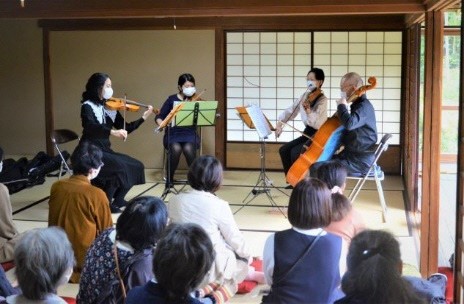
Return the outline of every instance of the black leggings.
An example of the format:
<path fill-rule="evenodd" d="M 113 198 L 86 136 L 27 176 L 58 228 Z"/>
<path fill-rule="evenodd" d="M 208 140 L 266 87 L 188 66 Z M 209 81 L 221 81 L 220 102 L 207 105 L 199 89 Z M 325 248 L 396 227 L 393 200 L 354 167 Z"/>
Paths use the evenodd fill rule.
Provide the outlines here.
<path fill-rule="evenodd" d="M 190 166 L 194 160 L 196 156 L 196 151 L 194 143 L 172 143 L 169 145 L 169 149 L 168 153 L 169 157 L 167 159 L 166 168 L 168 168 L 167 181 L 167 183 L 172 183 L 175 172 L 178 166 L 181 154 L 183 153 L 186 159 L 188 166 Z"/>
<path fill-rule="evenodd" d="M 124 203 L 126 194 L 129 192 L 130 188 L 125 188 L 121 186 L 119 187 L 110 186 L 105 189 L 104 190 L 109 200 L 110 204 L 113 203 L 117 205 L 122 206 Z"/>

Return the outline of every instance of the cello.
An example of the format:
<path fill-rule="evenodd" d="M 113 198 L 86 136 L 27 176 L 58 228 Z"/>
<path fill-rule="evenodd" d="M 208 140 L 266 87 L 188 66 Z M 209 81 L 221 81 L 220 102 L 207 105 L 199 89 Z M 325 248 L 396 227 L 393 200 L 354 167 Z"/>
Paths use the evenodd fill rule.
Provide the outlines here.
<path fill-rule="evenodd" d="M 310 138 L 311 143 L 304 153 L 300 154 L 299 158 L 295 161 L 289 170 L 286 177 L 288 183 L 294 187 L 295 187 L 297 183 L 305 177 L 310 167 L 316 162 L 330 159 L 335 152 L 339 145 L 339 141 L 344 129 L 336 112 L 332 117 L 328 118 L 326 122 L 322 125 L 312 138 Z M 347 100 L 348 104 L 352 102 L 367 91 L 376 87 L 376 77 L 369 77 L 368 82 L 370 84 L 359 87 Z"/>

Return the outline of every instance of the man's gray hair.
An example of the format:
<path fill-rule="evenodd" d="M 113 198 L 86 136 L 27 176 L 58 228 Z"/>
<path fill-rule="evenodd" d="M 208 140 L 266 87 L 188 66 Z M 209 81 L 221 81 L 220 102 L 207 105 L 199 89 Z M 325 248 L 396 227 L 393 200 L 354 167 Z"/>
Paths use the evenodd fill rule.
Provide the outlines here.
<path fill-rule="evenodd" d="M 24 296 L 30 300 L 42 300 L 50 293 L 55 293 L 60 282 L 68 269 L 73 267 L 75 259 L 71 245 L 65 232 L 60 227 L 37 228 L 26 232 L 15 247 L 14 258 L 16 267 L 15 271 L 19 284 Z"/>
<path fill-rule="evenodd" d="M 363 85 L 363 81 L 360 75 L 354 72 L 349 72 L 343 76 L 343 82 L 350 85 L 354 85 L 357 88 L 361 87 Z"/>

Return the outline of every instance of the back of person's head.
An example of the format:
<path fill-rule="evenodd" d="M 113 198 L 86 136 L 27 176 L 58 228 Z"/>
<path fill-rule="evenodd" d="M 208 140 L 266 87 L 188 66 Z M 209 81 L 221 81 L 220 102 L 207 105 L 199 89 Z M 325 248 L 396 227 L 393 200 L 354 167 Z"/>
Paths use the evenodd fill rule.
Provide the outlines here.
<path fill-rule="evenodd" d="M 337 192 L 332 194 L 332 221 L 336 222 L 340 221 L 345 218 L 352 209 L 352 205 L 349 199 L 344 195 L 340 193 Z"/>
<path fill-rule="evenodd" d="M 191 187 L 196 190 L 204 191 L 213 193 L 217 191 L 220 187 L 222 183 L 223 177 L 223 169 L 221 164 L 219 160 L 213 156 L 207 155 L 202 155 L 195 159 L 191 165 L 188 174 L 188 181 Z"/>
<path fill-rule="evenodd" d="M 331 161 L 324 162 L 319 166 L 316 172 L 316 176 L 315 177 L 326 183 L 329 189 L 333 189 L 336 186 L 340 188 L 340 189 L 344 189 L 346 183 L 347 171 L 346 167 L 340 162 L 336 160 L 329 160 Z"/>
<path fill-rule="evenodd" d="M 308 178 L 300 181 L 293 190 L 290 197 L 288 208 L 288 218 L 293 227 L 304 229 L 310 229 L 326 227 L 331 223 L 331 211 L 332 207 L 331 192 L 323 182 L 314 178 Z"/>
<path fill-rule="evenodd" d="M 348 296 L 359 300 L 366 304 L 373 303 L 422 303 L 422 301 L 414 292 L 409 284 L 401 276 L 401 270 L 402 264 L 399 243 L 391 233 L 379 230 L 365 230 L 354 237 L 351 242 L 347 258 L 347 271 L 342 280 L 342 290 Z"/>
<path fill-rule="evenodd" d="M 90 76 L 90 77 L 87 82 L 86 86 L 86 90 L 82 94 L 82 102 L 89 100 L 95 103 L 100 103 L 100 93 L 107 79 L 110 78 L 108 74 L 102 73 L 95 73 Z"/>
<path fill-rule="evenodd" d="M 76 147 L 71 156 L 71 161 L 73 172 L 73 174 L 79 175 L 83 175 L 87 176 L 90 170 L 99 168 L 103 164 L 102 159 L 103 155 L 100 148 L 86 141 L 81 141 L 77 147 Z"/>
<path fill-rule="evenodd" d="M 153 271 L 159 285 L 163 288 L 167 295 L 169 303 L 186 303 L 190 292 L 197 288 L 204 278 L 210 269 L 215 258 L 215 254 L 211 240 L 203 228 L 196 224 L 189 223 L 187 224 L 170 224 L 159 241 L 155 251 L 155 255 L 153 261 Z"/>
<path fill-rule="evenodd" d="M 67 282 L 72 272 L 72 268 L 74 264 L 74 254 L 70 243 L 66 234 L 61 228 L 55 227 L 49 227 L 30 230 L 24 233 L 17 244 L 14 252 L 16 269 L 15 271 L 18 282 L 24 296 L 30 300 L 43 300 L 49 293 L 56 293 L 57 287 Z"/>
<path fill-rule="evenodd" d="M 127 242 L 136 250 L 141 250 L 155 246 L 159 239 L 167 224 L 168 218 L 166 205 L 160 198 L 152 196 L 140 196 L 129 201 L 128 205 L 119 217 L 116 224 L 117 238 L 118 240 Z"/>

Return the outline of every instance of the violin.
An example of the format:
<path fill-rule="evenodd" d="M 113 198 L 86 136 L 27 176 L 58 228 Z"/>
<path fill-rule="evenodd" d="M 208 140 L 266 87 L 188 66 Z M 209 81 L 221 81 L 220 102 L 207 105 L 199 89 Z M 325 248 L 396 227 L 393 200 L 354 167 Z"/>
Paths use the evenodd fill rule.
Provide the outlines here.
<path fill-rule="evenodd" d="M 307 109 L 313 105 L 317 100 L 319 97 L 319 96 L 323 94 L 322 90 L 319 88 L 317 88 L 309 94 L 308 94 L 306 98 L 303 102 L 303 106 L 306 110 Z"/>
<path fill-rule="evenodd" d="M 124 110 L 134 112 L 140 111 L 140 107 L 147 108 L 150 106 L 140 103 L 134 101 L 121 98 L 111 97 L 105 103 L 106 107 L 111 110 Z M 151 111 L 155 114 L 159 114 L 160 110 L 158 109 L 154 109 Z"/>
<path fill-rule="evenodd" d="M 203 101 L 203 99 L 201 99 L 201 95 L 207 90 L 205 89 L 203 90 L 199 93 L 194 93 L 196 94 L 192 95 L 188 101 Z"/>

